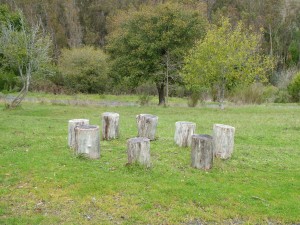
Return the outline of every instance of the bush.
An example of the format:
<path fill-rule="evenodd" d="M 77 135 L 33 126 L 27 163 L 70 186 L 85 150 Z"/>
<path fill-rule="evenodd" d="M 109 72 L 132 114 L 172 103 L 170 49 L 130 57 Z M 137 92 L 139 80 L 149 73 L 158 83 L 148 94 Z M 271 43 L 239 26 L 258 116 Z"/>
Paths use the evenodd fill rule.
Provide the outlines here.
<path fill-rule="evenodd" d="M 0 70 L 0 91 L 7 92 L 7 93 L 10 92 L 19 91 L 21 86 L 21 82 L 18 76 L 12 71 Z"/>
<path fill-rule="evenodd" d="M 109 80 L 107 76 L 108 68 L 106 60 L 107 60 L 107 56 L 105 54 L 102 50 L 91 47 L 85 46 L 85 47 L 69 49 L 63 49 L 61 57 L 60 56 L 58 67 L 64 79 L 64 85 L 75 92 L 92 93 L 103 93 L 108 85 Z"/>
<path fill-rule="evenodd" d="M 230 97 L 230 100 L 236 103 L 241 104 L 260 104 L 266 102 L 273 102 L 275 99 L 276 94 L 278 91 L 277 87 L 271 86 L 264 86 L 263 84 L 259 83 L 255 83 L 249 86 L 241 86 L 235 89 L 232 93 Z"/>
<path fill-rule="evenodd" d="M 200 98 L 200 96 L 199 92 L 195 91 L 193 91 L 188 98 L 188 106 L 191 107 L 196 107 Z"/>
<path fill-rule="evenodd" d="M 40 92 L 48 93 L 57 94 L 69 93 L 69 91 L 67 90 L 62 86 L 56 84 L 51 81 L 52 80 L 46 79 L 42 79 L 40 80 L 33 80 L 30 89 L 31 91 Z"/>
<path fill-rule="evenodd" d="M 277 92 L 274 102 L 277 103 L 287 103 L 291 102 L 291 97 L 288 92 L 287 89 L 281 89 Z"/>
<path fill-rule="evenodd" d="M 152 97 L 150 95 L 146 94 L 141 94 L 143 95 L 139 95 L 139 103 L 141 106 L 148 105 L 149 105 L 150 102 Z"/>
<path fill-rule="evenodd" d="M 291 96 L 291 100 L 294 102 L 300 102 L 300 72 L 298 73 L 297 73 L 295 77 L 294 77 L 292 81 L 288 86 L 288 92 Z"/>
<path fill-rule="evenodd" d="M 140 84 L 135 90 L 136 94 L 141 95 L 157 95 L 157 89 L 155 84 L 150 82 L 145 82 L 147 83 Z"/>

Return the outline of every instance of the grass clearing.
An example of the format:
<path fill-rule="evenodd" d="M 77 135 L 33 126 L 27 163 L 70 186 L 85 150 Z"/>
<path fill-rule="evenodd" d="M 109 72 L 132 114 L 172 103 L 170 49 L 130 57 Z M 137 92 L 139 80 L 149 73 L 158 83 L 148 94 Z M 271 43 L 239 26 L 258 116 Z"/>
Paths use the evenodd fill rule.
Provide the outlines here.
<path fill-rule="evenodd" d="M 300 105 L 272 105 L 229 107 L 224 111 L 207 107 L 199 108 L 147 106 L 143 107 L 125 106 L 112 107 L 80 106 L 24 103 L 22 108 L 12 111 L 4 110 L 4 104 L 0 103 L 0 224 L 182 224 L 194 224 L 198 222 L 225 223 L 241 222 L 246 224 L 274 222 L 285 224 L 295 224 L 300 222 L 300 156 L 299 152 L 300 124 Z M 190 149 L 177 147 L 173 140 L 176 122 L 181 120 L 196 122 L 196 132 L 211 134 L 213 123 L 222 123 L 234 126 L 236 130 L 234 155 L 230 160 L 215 160 L 213 169 L 208 172 L 197 170 L 190 167 Z M 106 111 L 118 112 L 120 116 L 120 129 L 121 137 L 117 140 L 101 142 L 101 159 L 93 161 L 74 156 L 72 151 L 67 146 L 67 123 L 69 119 L 82 118 L 90 118 L 90 124 L 100 124 L 100 115 Z M 127 166 L 126 139 L 136 136 L 137 132 L 135 116 L 140 113 L 151 113 L 159 116 L 156 141 L 151 142 L 151 155 L 152 167 L 148 169 L 136 165 Z"/>

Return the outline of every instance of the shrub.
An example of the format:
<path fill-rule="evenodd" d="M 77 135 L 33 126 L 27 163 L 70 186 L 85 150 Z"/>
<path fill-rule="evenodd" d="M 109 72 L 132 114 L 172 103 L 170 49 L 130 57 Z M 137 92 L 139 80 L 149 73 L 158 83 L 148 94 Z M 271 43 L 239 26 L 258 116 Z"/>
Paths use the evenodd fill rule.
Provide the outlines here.
<path fill-rule="evenodd" d="M 107 62 L 107 57 L 102 50 L 93 48 L 93 47 L 86 46 L 84 47 L 69 49 L 63 49 L 61 57 L 60 56 L 58 67 L 64 79 L 64 85 L 75 92 L 94 93 L 103 93 L 109 85 L 107 84 L 109 80 L 107 76 L 108 69 Z"/>
<path fill-rule="evenodd" d="M 294 77 L 292 81 L 288 86 L 288 92 L 291 96 L 291 100 L 294 102 L 300 102 L 300 72 L 298 73 L 297 73 L 295 77 Z"/>
<path fill-rule="evenodd" d="M 20 90 L 21 82 L 19 78 L 13 71 L 1 70 L 0 71 L 0 91 L 5 92 L 11 92 L 18 91 Z"/>
<path fill-rule="evenodd" d="M 141 106 L 148 105 L 149 104 L 151 100 L 151 96 L 147 94 L 141 94 L 143 95 L 139 95 L 139 103 Z"/>
<path fill-rule="evenodd" d="M 41 79 L 37 80 L 33 80 L 30 89 L 31 91 L 40 92 L 48 93 L 59 94 L 68 93 L 70 92 L 63 87 L 63 86 L 55 84 L 55 83 L 48 79 Z"/>
<path fill-rule="evenodd" d="M 249 86 L 241 86 L 236 88 L 232 93 L 230 97 L 230 100 L 236 103 L 241 104 L 260 104 L 266 102 L 273 102 L 275 99 L 276 94 L 278 91 L 276 87 L 272 86 L 264 86 L 263 84 L 259 83 L 255 83 Z"/>
<path fill-rule="evenodd" d="M 277 93 L 275 97 L 275 98 L 274 102 L 277 103 L 287 103 L 291 102 L 291 97 L 288 92 L 287 89 L 280 89 Z"/>
<path fill-rule="evenodd" d="M 191 107 L 195 107 L 197 105 L 200 98 L 200 96 L 199 92 L 194 92 L 196 91 L 192 92 L 188 98 L 188 106 Z"/>

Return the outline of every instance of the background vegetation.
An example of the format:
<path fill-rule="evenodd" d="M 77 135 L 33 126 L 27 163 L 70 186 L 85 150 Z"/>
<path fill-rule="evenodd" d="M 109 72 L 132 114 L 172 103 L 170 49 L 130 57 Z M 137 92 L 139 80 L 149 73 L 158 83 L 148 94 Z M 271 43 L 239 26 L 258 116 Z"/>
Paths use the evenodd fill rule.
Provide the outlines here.
<path fill-rule="evenodd" d="M 183 14 L 185 10 L 196 12 L 207 26 L 198 37 L 191 35 L 197 31 L 198 27 L 189 27 L 191 32 L 185 32 L 186 36 L 202 39 L 206 30 L 212 25 L 217 25 L 222 17 L 228 17 L 233 27 L 241 21 L 244 25 L 244 30 L 251 28 L 254 33 L 263 30 L 262 37 L 260 41 L 261 49 L 260 53 L 266 56 L 272 56 L 276 58 L 276 67 L 268 73 L 268 80 L 267 85 L 273 85 L 277 90 L 272 98 L 277 102 L 299 101 L 291 93 L 287 87 L 299 69 L 300 51 L 300 18 L 299 14 L 300 4 L 298 0 L 267 0 L 263 1 L 255 0 L 189 0 L 183 1 L 169 0 L 165 1 L 143 0 L 110 1 L 112 0 L 70 1 L 49 0 L 44 1 L 32 0 L 0 0 L 0 3 L 5 3 L 8 7 L 1 7 L 0 14 L 1 25 L 5 25 L 9 21 L 14 24 L 18 22 L 18 9 L 22 11 L 28 25 L 34 25 L 39 22 L 44 32 L 49 34 L 53 43 L 52 50 L 52 66 L 43 72 L 42 76 L 33 78 L 32 90 L 43 91 L 49 91 L 55 93 L 68 93 L 81 92 L 129 94 L 140 92 L 145 88 L 144 93 L 158 94 L 157 83 L 162 82 L 163 87 L 159 89 L 170 93 L 162 95 L 190 96 L 194 91 L 187 91 L 179 75 L 185 53 L 195 46 L 189 41 L 185 42 L 184 36 L 176 35 L 180 26 L 184 32 Z M 153 41 L 146 38 L 162 32 L 166 34 L 166 27 L 153 23 L 136 25 L 136 31 L 146 31 L 140 34 L 141 40 L 153 46 L 145 48 L 154 50 L 149 52 L 143 51 L 144 55 L 139 55 L 134 51 L 135 57 L 129 59 L 133 65 L 142 65 L 143 69 L 139 84 L 129 85 L 133 82 L 127 77 L 135 74 L 136 70 L 122 70 L 120 74 L 121 65 L 128 65 L 127 61 L 109 47 L 114 42 L 112 37 L 116 37 L 125 26 L 128 21 L 133 21 L 137 15 L 146 12 L 149 17 L 152 11 L 152 22 L 159 18 L 166 18 L 167 10 L 163 10 L 163 5 L 178 9 L 173 18 L 182 18 L 173 20 L 161 20 L 163 25 L 169 24 L 168 29 L 173 30 L 165 39 Z M 91 46 L 97 50 L 101 49 L 109 56 L 102 70 L 96 67 L 90 71 L 80 72 L 77 77 L 93 76 L 93 81 L 83 84 L 84 88 L 76 86 L 67 71 L 57 68 L 63 60 L 65 49 L 69 49 L 70 53 L 79 49 L 86 49 L 92 59 Z M 1 65 L 0 88 L 2 92 L 20 91 L 21 83 L 16 71 Z M 149 81 L 148 77 L 152 77 L 154 71 L 152 66 L 137 63 L 133 63 L 136 57 L 152 61 L 151 56 L 166 66 L 160 68 L 159 74 L 163 74 L 159 80 L 153 78 Z M 216 91 L 205 91 L 204 96 L 208 99 L 216 100 Z M 126 79 L 115 79 L 111 82 L 107 80 L 107 72 L 111 76 L 116 74 Z M 193 93 L 194 99 L 203 97 L 203 90 L 196 90 L 197 94 Z M 177 45 L 166 45 L 166 40 L 172 40 Z M 98 86 L 108 81 L 108 89 Z M 178 52 L 175 46 L 179 46 L 178 43 L 185 43 Z M 131 34 L 136 32 L 130 28 L 126 34 Z M 171 73 L 166 77 L 166 67 Z M 139 46 L 144 42 L 139 41 L 135 43 Z M 235 93 L 236 90 L 229 93 L 226 97 Z M 127 41 L 121 40 L 124 47 Z M 115 62 L 118 58 L 116 65 L 110 62 Z M 123 51 L 122 48 L 114 50 Z M 76 59 L 72 62 L 76 64 Z"/>

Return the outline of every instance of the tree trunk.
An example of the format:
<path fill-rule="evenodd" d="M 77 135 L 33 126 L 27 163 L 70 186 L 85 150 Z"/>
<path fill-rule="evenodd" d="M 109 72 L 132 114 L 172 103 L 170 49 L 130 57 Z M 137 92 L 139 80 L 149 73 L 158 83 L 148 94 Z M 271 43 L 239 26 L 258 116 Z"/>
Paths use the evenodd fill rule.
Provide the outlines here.
<path fill-rule="evenodd" d="M 77 126 L 75 129 L 75 154 L 78 155 L 84 154 L 85 155 L 92 159 L 96 159 L 100 158 L 100 143 L 99 126 L 91 125 L 83 125 L 81 126 Z"/>
<path fill-rule="evenodd" d="M 115 139 L 119 137 L 119 114 L 117 113 L 110 112 L 106 112 L 102 114 L 102 140 L 106 140 Z"/>
<path fill-rule="evenodd" d="M 234 140 L 235 128 L 231 126 L 220 124 L 214 124 L 213 129 L 213 139 L 214 155 L 223 159 L 227 159 L 230 158 L 234 148 Z"/>
<path fill-rule="evenodd" d="M 165 92 L 164 94 L 165 90 L 164 91 L 165 87 L 164 83 L 158 84 L 157 82 L 156 86 L 158 91 L 159 103 L 158 105 L 164 105 L 165 103 Z"/>
<path fill-rule="evenodd" d="M 174 140 L 177 145 L 181 147 L 184 147 L 191 146 L 192 136 L 194 133 L 196 128 L 196 124 L 191 122 L 179 121 L 175 123 L 175 131 Z"/>
<path fill-rule="evenodd" d="M 158 117 L 154 115 L 146 114 L 140 114 L 136 116 L 136 117 L 138 129 L 138 137 L 145 137 L 151 139 L 149 140 L 154 140 L 155 138 L 155 134 L 158 121 Z"/>
<path fill-rule="evenodd" d="M 132 138 L 127 141 L 127 145 L 128 163 L 131 164 L 137 162 L 148 167 L 150 167 L 150 140 L 147 138 L 139 137 L 135 137 L 137 138 Z"/>
<path fill-rule="evenodd" d="M 170 66 L 170 57 L 169 50 L 167 50 L 166 55 L 166 95 L 165 104 L 167 107 L 168 103 L 169 99 L 168 100 L 169 96 L 169 82 Z"/>
<path fill-rule="evenodd" d="M 13 100 L 9 105 L 10 108 L 15 108 L 21 104 L 21 103 L 24 99 L 28 92 L 31 80 L 31 72 L 27 72 L 26 75 L 26 77 L 24 76 L 21 68 L 19 68 L 19 72 L 21 77 L 22 77 L 23 82 L 23 86 L 20 92 L 19 93 Z M 30 68 L 31 67 L 27 68 L 30 69 Z"/>
<path fill-rule="evenodd" d="M 213 164 L 213 137 L 209 135 L 192 135 L 191 154 L 191 166 L 199 169 L 208 170 L 212 168 Z"/>
<path fill-rule="evenodd" d="M 87 119 L 71 119 L 73 120 L 69 120 L 68 125 L 68 146 L 72 148 L 75 148 L 75 129 L 77 126 L 88 125 L 89 125 L 89 120 Z"/>
<path fill-rule="evenodd" d="M 219 106 L 221 110 L 224 110 L 224 106 L 225 92 L 225 85 L 226 87 L 225 82 L 225 81 L 224 79 L 220 85 L 220 89 L 219 100 Z"/>

